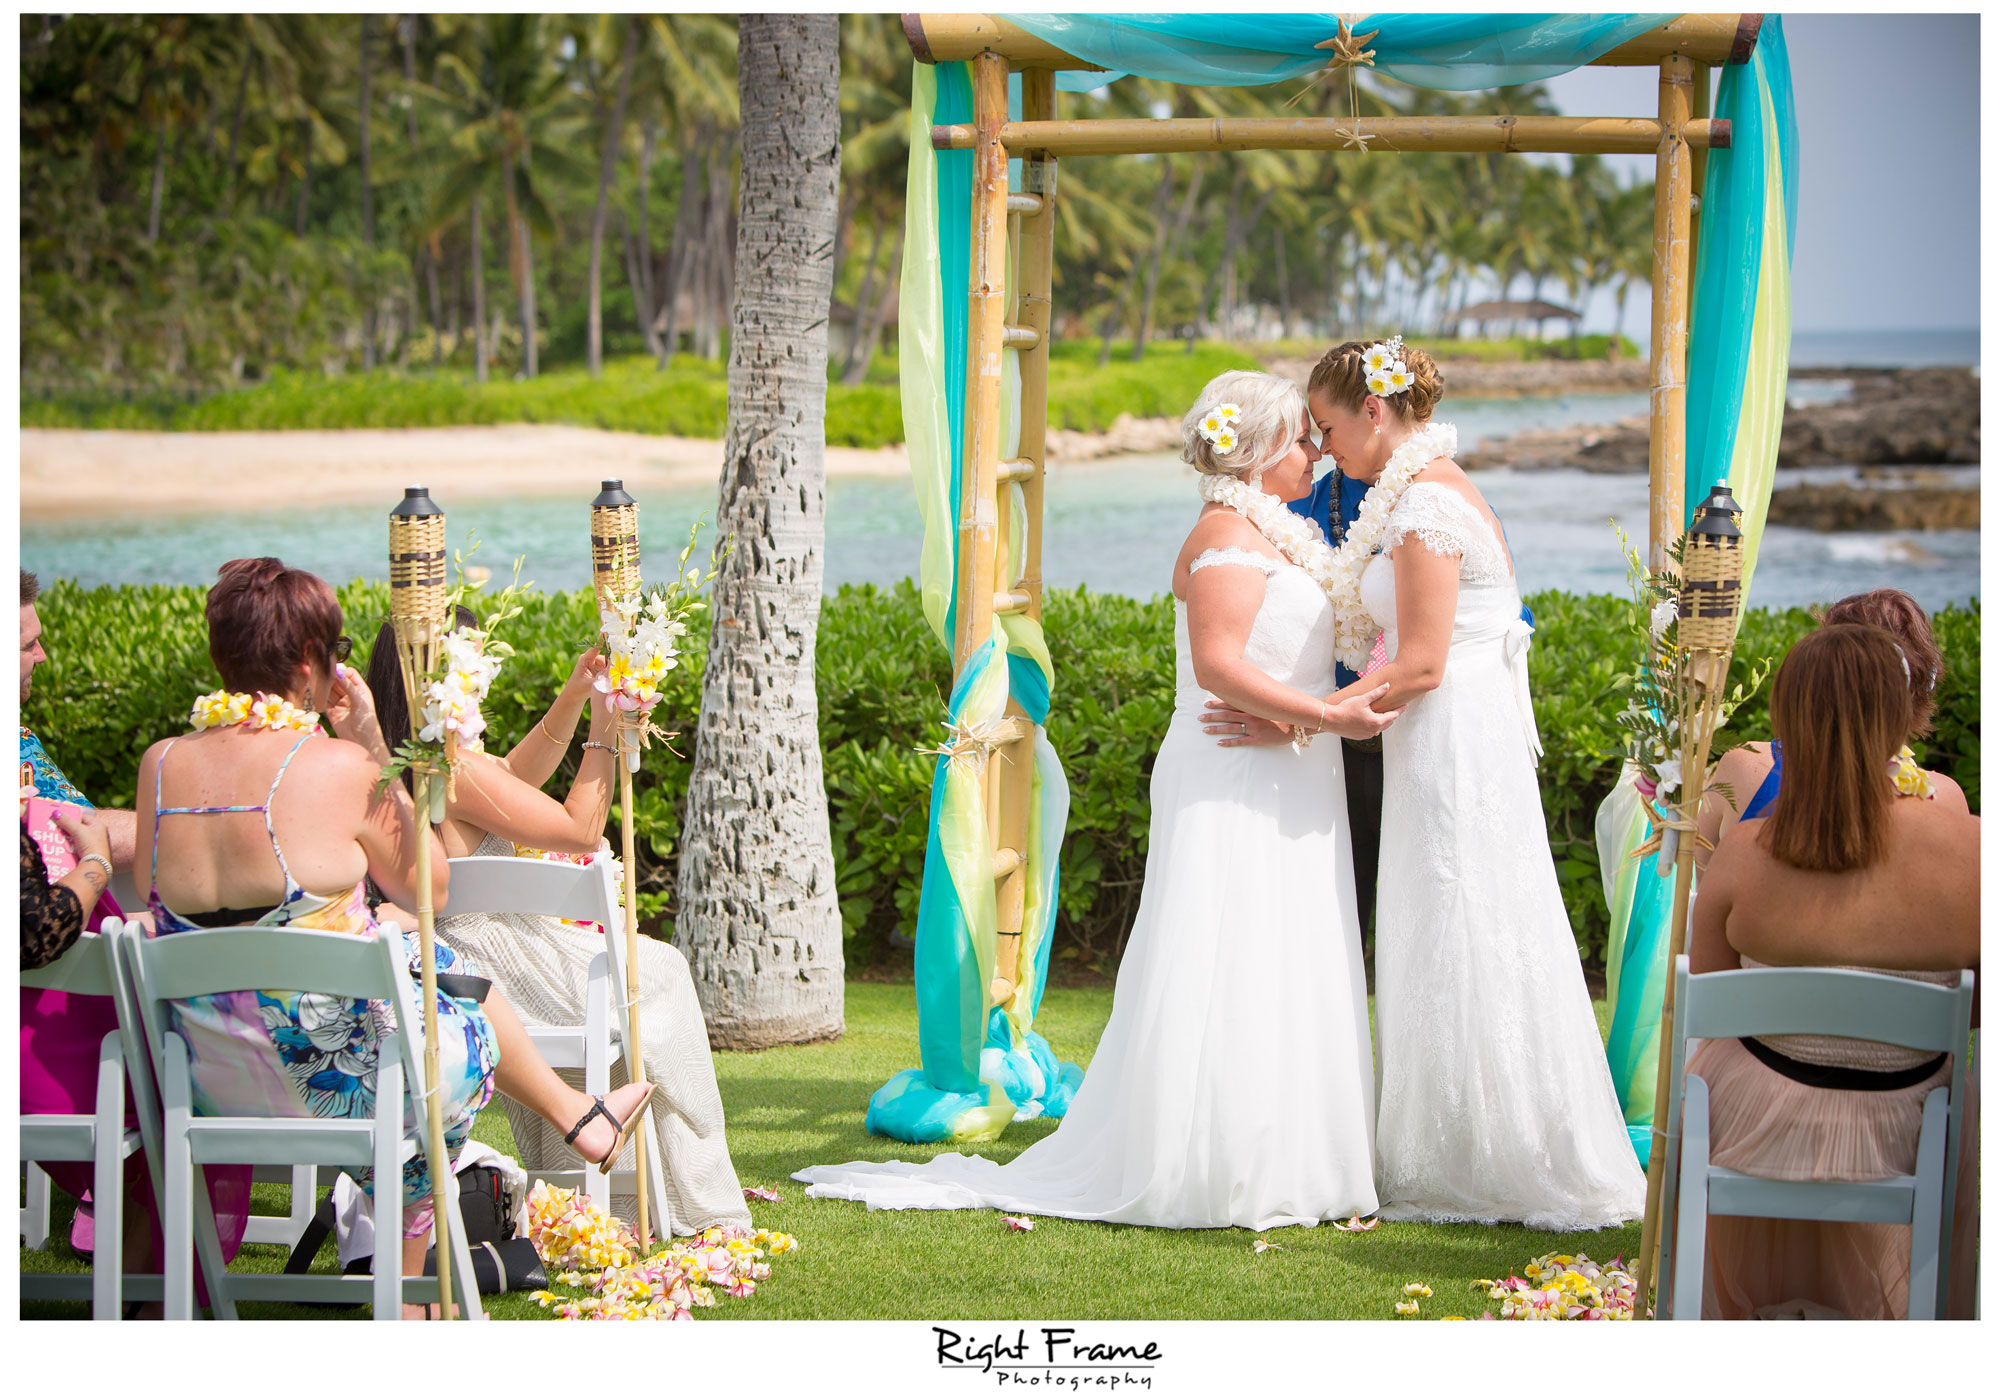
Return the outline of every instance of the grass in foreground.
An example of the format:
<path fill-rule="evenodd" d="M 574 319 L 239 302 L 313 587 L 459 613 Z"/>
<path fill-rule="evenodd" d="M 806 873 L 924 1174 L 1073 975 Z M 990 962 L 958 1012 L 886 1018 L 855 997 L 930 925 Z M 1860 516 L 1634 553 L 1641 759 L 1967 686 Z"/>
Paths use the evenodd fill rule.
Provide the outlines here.
<path fill-rule="evenodd" d="M 1268 1232 L 1279 1250 L 1256 1255 L 1248 1230 L 1169 1231 L 1038 1218 L 1033 1233 L 1008 1232 L 995 1212 L 871 1212 L 855 1202 L 810 1200 L 788 1173 L 806 1165 L 862 1159 L 927 1160 L 953 1145 L 909 1145 L 868 1136 L 860 1126 L 867 1098 L 889 1076 L 916 1063 L 913 989 L 906 984 L 848 983 L 847 1034 L 834 1043 L 716 1057 L 733 1159 L 743 1183 L 776 1188 L 784 1201 L 752 1204 L 756 1225 L 797 1235 L 801 1250 L 773 1261 L 773 1276 L 754 1297 L 696 1313 L 698 1319 L 1389 1319 L 1407 1281 L 1431 1285 L 1425 1316 L 1478 1315 L 1488 1304 L 1469 1285 L 1553 1250 L 1584 1252 L 1601 1261 L 1637 1250 L 1639 1226 L 1562 1237 L 1515 1227 L 1385 1224 L 1365 1235 L 1296 1228 Z M 1061 1057 L 1086 1065 L 1110 1015 L 1110 987 L 1049 990 L 1038 1025 Z M 1004 1162 L 1057 1128 L 1054 1122 L 1016 1124 L 978 1151 Z M 61 1244 L 51 1250 L 21 1253 L 23 1270 L 81 1269 Z M 504 1115 L 496 1104 L 482 1114 L 475 1133 L 504 1150 L 513 1150 Z M 523 1293 L 487 1300 L 499 1319 L 545 1316 Z M 247 1246 L 235 1268 L 276 1272 L 284 1253 L 273 1246 Z M 336 1314 L 271 1305 L 243 1309 L 249 1317 L 358 1317 L 365 1309 Z M 83 1306 L 29 1303 L 23 1317 L 82 1316 Z M 257 1187 L 259 1211 L 281 1210 L 285 1187 Z M 53 1241 L 66 1240 L 71 1205 L 59 1196 Z M 315 1268 L 331 1272 L 333 1252 L 329 1242 Z M 1609 1010 L 1599 1001 L 1600 1029 Z"/>

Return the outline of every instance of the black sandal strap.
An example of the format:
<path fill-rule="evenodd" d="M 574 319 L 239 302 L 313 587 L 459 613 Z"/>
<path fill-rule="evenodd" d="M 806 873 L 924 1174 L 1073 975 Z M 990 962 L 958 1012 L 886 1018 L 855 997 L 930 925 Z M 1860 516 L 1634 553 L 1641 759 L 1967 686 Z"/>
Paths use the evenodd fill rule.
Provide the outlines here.
<path fill-rule="evenodd" d="M 609 1113 L 602 1096 L 594 1096 L 593 1105 L 564 1137 L 565 1144 L 573 1146 L 577 1138 L 595 1117 L 602 1116 L 613 1125 L 614 1130 L 622 1130 L 622 1126 L 614 1116 Z"/>

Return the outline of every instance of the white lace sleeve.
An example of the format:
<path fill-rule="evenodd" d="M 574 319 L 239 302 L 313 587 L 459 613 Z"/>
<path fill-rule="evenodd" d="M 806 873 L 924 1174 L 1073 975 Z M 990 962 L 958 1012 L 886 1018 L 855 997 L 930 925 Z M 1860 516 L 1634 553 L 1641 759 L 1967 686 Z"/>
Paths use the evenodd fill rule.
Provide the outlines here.
<path fill-rule="evenodd" d="M 1189 563 L 1189 573 L 1215 565 L 1235 565 L 1257 569 L 1268 577 L 1275 574 L 1285 566 L 1283 562 L 1246 549 L 1232 546 L 1204 551 Z"/>
<path fill-rule="evenodd" d="M 1390 514 L 1380 545 L 1386 553 L 1414 535 L 1433 555 L 1461 558 L 1461 578 L 1466 582 L 1490 583 L 1508 576 L 1507 560 L 1492 530 L 1476 507 L 1448 486 L 1438 482 L 1416 482 L 1407 489 Z"/>

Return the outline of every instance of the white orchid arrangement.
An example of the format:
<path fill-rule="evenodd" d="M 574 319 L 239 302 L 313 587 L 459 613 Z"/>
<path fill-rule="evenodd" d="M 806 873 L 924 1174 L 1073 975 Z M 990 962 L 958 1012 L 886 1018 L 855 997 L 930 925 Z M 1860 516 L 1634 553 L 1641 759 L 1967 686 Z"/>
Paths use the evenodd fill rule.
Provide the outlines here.
<path fill-rule="evenodd" d="M 508 586 L 493 599 L 482 627 L 456 627 L 440 640 L 438 672 L 418 679 L 418 704 L 412 706 L 415 735 L 397 748 L 381 777 L 385 784 L 409 769 L 422 767 L 454 776 L 463 751 L 480 751 L 486 724 L 482 706 L 504 662 L 514 656 L 513 648 L 495 634 L 497 628 L 523 612 L 519 599 L 524 556 L 515 560 L 513 577 Z M 476 536 L 469 533 L 466 547 L 453 553 L 459 581 L 446 597 L 446 617 L 455 616 L 458 606 L 484 586 L 485 571 L 466 563 L 479 547 Z M 433 787 L 433 820 L 440 820 L 447 786 Z"/>
<path fill-rule="evenodd" d="M 1684 536 L 1670 547 L 1668 565 L 1650 572 L 1622 528 L 1618 530 L 1636 605 L 1631 630 L 1640 647 L 1641 660 L 1632 672 L 1618 678 L 1616 685 L 1632 692 L 1616 723 L 1627 732 L 1626 755 L 1635 772 L 1633 783 L 1659 831 L 1672 819 L 1668 808 L 1686 805 L 1690 799 L 1683 769 L 1683 735 L 1694 718 L 1684 672 L 1688 654 L 1679 642 L 1679 603 Z M 1753 665 L 1749 680 L 1715 697 L 1717 731 L 1725 727 L 1734 711 L 1762 686 L 1772 664 L 1767 658 Z"/>
<path fill-rule="evenodd" d="M 700 593 L 717 575 L 727 548 L 719 547 L 712 553 L 707 570 L 690 565 L 702 523 L 699 518 L 692 527 L 673 579 L 664 586 L 604 604 L 599 617 L 606 662 L 605 671 L 593 681 L 593 688 L 613 710 L 632 717 L 641 748 L 653 737 L 672 739 L 652 725 L 648 717 L 661 698 L 661 685 L 668 673 L 681 664 L 689 619 L 708 605 Z M 627 748 L 626 763 L 636 770 L 638 748 Z"/>

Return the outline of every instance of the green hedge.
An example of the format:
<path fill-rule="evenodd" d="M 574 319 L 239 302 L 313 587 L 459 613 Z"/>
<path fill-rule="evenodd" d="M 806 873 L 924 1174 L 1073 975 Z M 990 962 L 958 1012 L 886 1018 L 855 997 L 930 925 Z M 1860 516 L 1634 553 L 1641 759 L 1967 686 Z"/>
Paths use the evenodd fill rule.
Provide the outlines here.
<path fill-rule="evenodd" d="M 877 962 L 913 925 L 924 853 L 932 762 L 915 749 L 936 742 L 950 680 L 946 654 L 926 630 L 916 589 L 906 581 L 892 588 L 846 587 L 825 601 L 819 636 L 818 693 L 838 882 L 852 961 Z M 1139 600 L 1080 589 L 1049 594 L 1047 624 L 1058 670 L 1049 735 L 1069 774 L 1072 807 L 1063 854 L 1059 957 L 1107 969 L 1115 961 L 1136 909 L 1146 854 L 1151 762 L 1173 706 L 1172 607 L 1167 597 Z M 149 742 L 181 730 L 191 697 L 216 685 L 207 657 L 200 588 L 183 587 L 80 588 L 58 581 L 40 603 L 50 656 L 24 714 L 79 786 L 105 804 L 131 805 L 138 759 Z M 1591 824 L 1617 768 L 1614 681 L 1630 650 L 1622 599 L 1548 592 L 1530 598 L 1539 626 L 1533 664 L 1538 719 L 1546 752 L 1540 771 L 1544 808 L 1569 911 L 1586 960 L 1601 966 L 1607 921 Z M 535 722 L 595 628 L 588 593 L 528 594 L 523 615 L 508 626 L 519 653 L 497 683 L 488 709 L 496 746 L 512 744 Z M 1979 810 L 1978 604 L 1935 616 L 1948 667 L 1927 763 L 1956 777 Z M 655 752 L 635 796 L 648 915 L 670 920 L 674 857 L 688 764 Z M 1735 664 L 1740 675 L 1759 657 L 1777 657 L 1813 623 L 1805 609 L 1749 613 Z M 698 704 L 703 639 L 695 636 L 688 665 L 670 675 L 658 722 L 691 737 Z M 386 585 L 353 583 L 339 591 L 361 663 L 387 605 Z M 1747 704 L 1722 744 L 1767 733 L 1765 698 Z"/>

